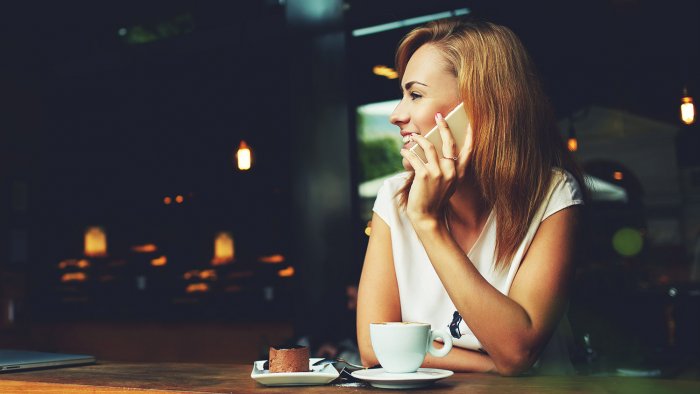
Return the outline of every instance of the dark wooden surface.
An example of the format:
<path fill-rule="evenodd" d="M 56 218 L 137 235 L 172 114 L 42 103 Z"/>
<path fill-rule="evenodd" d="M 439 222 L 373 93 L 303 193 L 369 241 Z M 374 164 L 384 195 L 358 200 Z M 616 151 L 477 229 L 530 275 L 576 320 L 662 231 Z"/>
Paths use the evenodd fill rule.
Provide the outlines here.
<path fill-rule="evenodd" d="M 81 392 L 100 393 L 115 393 L 128 389 L 132 394 L 147 390 L 151 393 L 158 392 L 255 393 L 286 393 L 293 392 L 342 393 L 374 391 L 381 390 L 362 384 L 271 388 L 260 385 L 250 377 L 252 364 L 121 363 L 103 362 L 99 364 L 79 367 L 0 374 L 0 393 L 26 392 L 43 393 Z M 486 374 L 469 374 L 459 373 L 422 390 L 411 390 L 412 393 L 429 392 L 437 393 L 450 392 L 489 393 L 681 393 L 700 393 L 700 380 L 672 380 L 614 377 L 592 377 L 586 376 L 564 377 L 528 377 L 508 378 Z"/>

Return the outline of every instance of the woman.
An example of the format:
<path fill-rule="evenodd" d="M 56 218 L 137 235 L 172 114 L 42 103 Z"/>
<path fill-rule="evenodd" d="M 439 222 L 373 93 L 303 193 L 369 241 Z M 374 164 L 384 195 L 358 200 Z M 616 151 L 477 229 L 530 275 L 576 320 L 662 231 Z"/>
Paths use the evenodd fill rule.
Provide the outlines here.
<path fill-rule="evenodd" d="M 583 203 L 581 175 L 557 133 L 550 107 L 534 74 L 534 68 L 521 42 L 509 29 L 493 24 L 452 19 L 432 22 L 409 33 L 400 43 L 396 57 L 403 98 L 389 118 L 407 142 L 401 151 L 405 172 L 386 181 L 379 192 L 374 207 L 371 233 L 359 287 L 357 325 L 360 352 L 364 365 L 377 364 L 369 336 L 369 323 L 387 321 L 417 321 L 430 323 L 435 328 L 449 327 L 455 347 L 444 359 L 427 355 L 423 366 L 461 371 L 491 371 L 510 376 L 529 371 L 536 365 L 538 372 L 571 372 L 565 341 L 568 325 L 564 316 L 573 272 L 576 229 L 580 214 L 578 205 Z M 465 146 L 456 146 L 443 116 L 463 101 L 470 123 Z M 438 123 L 444 146 L 435 147 L 422 136 Z M 426 153 L 427 164 L 407 149 L 418 143 Z"/>

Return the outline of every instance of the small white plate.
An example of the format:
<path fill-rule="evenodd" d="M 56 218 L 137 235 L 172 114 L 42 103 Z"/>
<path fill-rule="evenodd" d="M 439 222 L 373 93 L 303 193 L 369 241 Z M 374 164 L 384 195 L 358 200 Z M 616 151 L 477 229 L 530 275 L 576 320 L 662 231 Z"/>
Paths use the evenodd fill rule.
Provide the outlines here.
<path fill-rule="evenodd" d="M 313 385 L 321 385 L 329 383 L 340 376 L 338 372 L 331 364 L 319 366 L 311 365 L 323 358 L 310 358 L 310 372 L 297 372 L 275 373 L 270 373 L 269 370 L 264 370 L 263 365 L 268 360 L 259 360 L 254 362 L 251 378 L 264 385 L 269 386 L 290 386 Z"/>
<path fill-rule="evenodd" d="M 415 373 L 391 373 L 387 372 L 382 368 L 375 369 L 359 370 L 351 373 L 351 375 L 356 378 L 365 381 L 378 388 L 395 389 L 404 389 L 425 387 L 436 381 L 452 376 L 454 372 L 449 370 L 426 368 L 419 368 Z"/>

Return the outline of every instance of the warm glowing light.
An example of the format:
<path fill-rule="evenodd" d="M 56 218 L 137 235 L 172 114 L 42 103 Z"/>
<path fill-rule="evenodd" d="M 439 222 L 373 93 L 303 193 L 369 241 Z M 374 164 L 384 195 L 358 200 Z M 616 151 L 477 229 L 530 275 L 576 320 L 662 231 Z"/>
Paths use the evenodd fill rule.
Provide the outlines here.
<path fill-rule="evenodd" d="M 182 195 L 178 195 L 175 197 L 175 201 L 179 204 L 181 204 L 184 200 L 184 199 Z"/>
<path fill-rule="evenodd" d="M 201 292 L 205 292 L 209 291 L 209 285 L 205 283 L 191 283 L 193 284 L 189 284 L 186 288 L 186 292 L 188 293 Z"/>
<path fill-rule="evenodd" d="M 60 262 L 58 266 L 60 270 L 61 269 L 64 269 L 69 266 L 71 266 L 74 264 L 75 260 L 73 259 L 69 260 L 65 260 Z"/>
<path fill-rule="evenodd" d="M 167 256 L 160 256 L 160 257 L 152 259 L 151 261 L 151 265 L 154 266 L 165 266 L 167 263 Z"/>
<path fill-rule="evenodd" d="M 168 196 L 166 196 L 163 200 L 164 204 L 166 205 L 170 205 L 172 202 L 172 198 Z"/>
<path fill-rule="evenodd" d="M 619 171 L 615 171 L 613 174 L 613 178 L 616 180 L 621 181 L 623 178 L 623 173 Z"/>
<path fill-rule="evenodd" d="M 141 245 L 136 245 L 131 248 L 131 250 L 137 253 L 152 253 L 157 251 L 158 250 L 156 245 L 154 244 L 145 244 Z"/>
<path fill-rule="evenodd" d="M 682 98 L 681 111 L 681 118 L 684 123 L 689 125 L 694 123 L 695 112 L 694 105 L 692 97 L 686 95 Z"/>
<path fill-rule="evenodd" d="M 81 282 L 86 280 L 87 279 L 87 275 L 85 273 L 81 272 L 70 272 L 72 273 L 67 273 L 63 274 L 61 278 L 61 282 L 67 282 L 76 281 Z"/>
<path fill-rule="evenodd" d="M 217 280 L 217 272 L 213 269 L 207 269 L 205 270 L 191 270 L 185 273 L 183 276 L 185 280 L 195 279 L 206 280 Z"/>
<path fill-rule="evenodd" d="M 295 273 L 295 271 L 293 267 L 292 266 L 288 266 L 288 267 L 279 271 L 278 272 L 278 276 L 281 277 L 292 277 Z"/>
<path fill-rule="evenodd" d="M 364 232 L 369 237 L 371 234 L 371 227 L 372 223 L 371 220 L 367 222 L 367 225 Z"/>
<path fill-rule="evenodd" d="M 569 138 L 567 142 L 567 146 L 569 151 L 572 152 L 576 152 L 578 148 L 577 139 L 575 138 Z"/>
<path fill-rule="evenodd" d="M 250 170 L 252 163 L 252 156 L 251 151 L 249 147 L 245 141 L 241 141 L 236 154 L 237 165 L 240 170 Z"/>
<path fill-rule="evenodd" d="M 258 261 L 265 263 L 274 264 L 281 263 L 285 261 L 285 257 L 283 255 L 279 254 L 272 254 L 274 255 L 263 256 L 258 259 Z"/>
<path fill-rule="evenodd" d="M 84 255 L 91 257 L 102 257 L 107 255 L 107 242 L 106 235 L 104 231 L 101 227 L 90 227 L 85 231 L 84 241 Z"/>
<path fill-rule="evenodd" d="M 375 65 L 372 70 L 374 74 L 379 76 L 383 76 L 389 79 L 394 79 L 398 78 L 398 74 L 397 71 L 392 68 L 388 67 L 384 65 Z"/>
<path fill-rule="evenodd" d="M 234 260 L 234 255 L 235 251 L 234 246 L 234 241 L 230 233 L 225 232 L 221 232 L 215 237 L 214 248 L 214 257 L 212 260 L 212 265 L 219 265 L 226 264 Z"/>
<path fill-rule="evenodd" d="M 217 279 L 217 275 L 215 270 L 211 269 L 206 269 L 208 270 L 203 270 L 199 272 L 199 275 L 200 279 L 205 280 L 215 280 Z"/>
<path fill-rule="evenodd" d="M 70 267 L 75 267 L 83 269 L 87 268 L 90 266 L 90 262 L 88 260 L 84 259 L 76 260 L 78 259 L 69 259 L 67 260 L 62 261 L 58 264 L 60 269 L 64 269 Z"/>

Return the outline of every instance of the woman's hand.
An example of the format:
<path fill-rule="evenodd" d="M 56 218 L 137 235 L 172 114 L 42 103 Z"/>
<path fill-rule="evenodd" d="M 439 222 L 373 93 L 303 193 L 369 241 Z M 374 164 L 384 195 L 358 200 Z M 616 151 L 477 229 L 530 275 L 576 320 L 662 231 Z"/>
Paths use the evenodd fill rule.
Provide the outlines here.
<path fill-rule="evenodd" d="M 407 214 L 414 227 L 421 223 L 438 223 L 441 219 L 442 211 L 455 190 L 459 170 L 464 171 L 467 165 L 471 155 L 472 138 L 471 127 L 467 130 L 467 136 L 462 152 L 459 152 L 448 125 L 439 112 L 435 117 L 443 143 L 441 152 L 437 152 L 436 147 L 421 135 L 415 134 L 410 137 L 423 149 L 428 163 L 423 163 L 419 156 L 406 149 L 401 149 L 401 155 L 408 160 L 414 170 L 415 176 L 409 194 L 407 205 Z"/>

